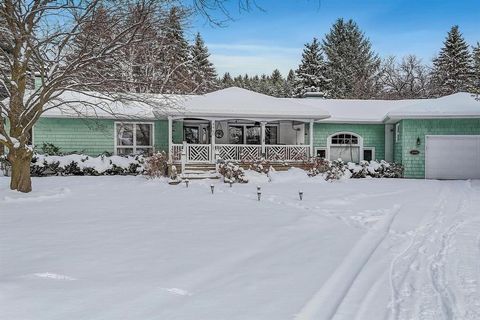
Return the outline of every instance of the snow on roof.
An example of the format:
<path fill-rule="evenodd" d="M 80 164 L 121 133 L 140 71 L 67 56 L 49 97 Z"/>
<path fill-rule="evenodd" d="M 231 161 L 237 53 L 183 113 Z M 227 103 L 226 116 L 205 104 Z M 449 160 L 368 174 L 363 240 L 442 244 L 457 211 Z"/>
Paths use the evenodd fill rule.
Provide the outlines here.
<path fill-rule="evenodd" d="M 310 106 L 299 103 L 298 100 L 278 98 L 236 87 L 230 87 L 190 99 L 185 101 L 185 110 L 182 115 L 187 116 L 221 117 L 240 118 L 295 119 L 312 119 L 317 120 L 329 117 L 329 113 L 321 108 L 311 108 Z"/>
<path fill-rule="evenodd" d="M 153 119 L 164 118 L 171 115 L 175 118 L 197 117 L 202 118 L 223 118 L 280 120 L 285 119 L 293 120 L 322 119 L 329 117 L 329 113 L 319 108 L 312 109 L 311 107 L 302 105 L 298 101 L 278 98 L 235 87 L 231 87 L 203 95 L 179 95 L 135 94 L 123 95 L 121 101 L 114 101 L 109 97 L 96 92 L 65 92 L 53 101 L 46 105 L 46 110 L 41 117 L 80 117 Z M 142 101 L 135 101 L 136 97 Z M 50 107 L 60 105 L 60 106 L 53 108 Z"/>
<path fill-rule="evenodd" d="M 381 123 L 388 112 L 415 100 L 364 100 L 342 99 L 303 98 L 286 98 L 289 100 L 294 100 L 306 106 L 313 108 L 320 108 L 329 112 L 331 117 L 320 122 L 361 123 Z"/>
<path fill-rule="evenodd" d="M 178 95 L 166 94 L 162 95 L 156 94 L 118 94 L 115 99 L 109 96 L 96 92 L 65 92 L 48 103 L 45 107 L 46 111 L 42 115 L 42 117 L 70 117 L 86 118 L 91 117 L 121 119 L 147 119 L 152 120 L 161 117 L 166 117 L 168 114 L 180 112 L 183 108 L 183 102 L 195 96 L 189 95 Z"/>
<path fill-rule="evenodd" d="M 480 116 L 480 101 L 476 100 L 475 96 L 469 93 L 459 93 L 435 99 L 386 100 L 362 100 L 338 99 L 302 98 L 303 99 L 287 98 L 290 100 L 295 100 L 304 105 L 314 108 L 320 108 L 329 112 L 331 117 L 321 121 L 325 122 L 360 123 L 381 123 L 385 121 L 392 121 L 396 119 L 409 118 L 438 118 L 465 117 Z"/>
<path fill-rule="evenodd" d="M 480 117 L 480 103 L 473 94 L 465 93 L 459 93 L 435 99 L 397 100 L 351 100 L 347 99 L 295 98 L 277 98 L 236 87 L 231 87 L 203 95 L 170 95 L 148 94 L 130 94 L 123 97 L 122 102 L 114 101 L 106 96 L 96 92 L 64 92 L 52 102 L 46 105 L 47 110 L 41 117 L 93 117 L 119 119 L 152 119 L 165 118 L 170 115 L 176 118 L 196 117 L 201 118 L 272 119 L 304 120 L 309 119 L 319 120 L 323 122 L 358 123 L 374 123 L 391 122 L 406 118 L 425 118 Z"/>
<path fill-rule="evenodd" d="M 386 115 L 385 120 L 389 121 L 408 118 L 455 118 L 476 117 L 480 117 L 480 102 L 477 95 L 463 92 L 442 97 L 435 99 L 431 99 L 415 100 L 408 104 L 390 111 Z"/>

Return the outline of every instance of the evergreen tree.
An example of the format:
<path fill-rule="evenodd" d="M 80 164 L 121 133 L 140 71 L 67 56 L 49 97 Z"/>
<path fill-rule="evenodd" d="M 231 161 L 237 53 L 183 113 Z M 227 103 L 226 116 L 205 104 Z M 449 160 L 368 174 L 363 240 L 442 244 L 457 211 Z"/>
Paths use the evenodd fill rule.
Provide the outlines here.
<path fill-rule="evenodd" d="M 283 93 L 284 97 L 289 97 L 287 98 L 293 97 L 293 92 L 295 84 L 296 79 L 295 76 L 295 72 L 291 69 L 288 74 L 284 84 L 284 88 Z"/>
<path fill-rule="evenodd" d="M 296 82 L 294 92 L 294 96 L 301 97 L 308 92 L 317 92 L 324 97 L 328 97 L 330 93 L 330 79 L 326 77 L 327 70 L 325 61 L 324 61 L 321 49 L 320 44 L 316 38 L 314 38 L 312 43 L 306 43 L 302 56 L 302 60 L 296 72 Z"/>
<path fill-rule="evenodd" d="M 359 28 L 357 24 L 352 20 L 346 22 L 342 19 L 338 19 L 331 28 L 323 43 L 323 49 L 327 57 L 328 75 L 331 80 L 331 96 L 335 98 L 348 98 L 367 99 L 377 96 L 380 89 L 379 81 L 380 59 L 372 50 L 370 41 Z"/>
<path fill-rule="evenodd" d="M 284 97 L 284 85 L 285 81 L 281 73 L 278 69 L 275 69 L 272 73 L 270 77 L 270 88 L 269 90 L 273 96 L 278 97 Z"/>
<path fill-rule="evenodd" d="M 480 42 L 477 42 L 477 44 L 473 49 L 473 67 L 474 65 L 473 72 L 473 91 L 476 93 L 480 94 Z"/>
<path fill-rule="evenodd" d="M 453 26 L 447 35 L 444 45 L 439 54 L 433 61 L 433 72 L 432 76 L 436 94 L 439 96 L 447 95 L 462 91 L 468 91 L 471 89 L 472 71 L 472 61 L 468 46 L 461 33 L 458 26 Z"/>
<path fill-rule="evenodd" d="M 229 72 L 226 72 L 221 80 L 221 84 L 222 88 L 226 88 L 231 87 L 234 85 L 234 82 Z"/>
<path fill-rule="evenodd" d="M 188 69 L 189 59 L 189 46 L 184 36 L 183 26 L 184 22 L 185 14 L 179 7 L 172 7 L 166 20 L 166 27 L 162 35 L 163 44 L 163 51 L 161 54 L 160 60 L 163 64 L 162 74 L 165 76 L 166 82 L 163 86 L 162 93 L 189 93 L 192 85 L 191 82 L 190 73 Z"/>
<path fill-rule="evenodd" d="M 191 77 L 193 81 L 193 88 L 192 92 L 202 94 L 207 93 L 213 91 L 217 88 L 216 71 L 213 65 L 209 60 L 210 55 L 206 46 L 202 38 L 201 37 L 200 33 L 197 33 L 193 46 L 191 48 Z"/>

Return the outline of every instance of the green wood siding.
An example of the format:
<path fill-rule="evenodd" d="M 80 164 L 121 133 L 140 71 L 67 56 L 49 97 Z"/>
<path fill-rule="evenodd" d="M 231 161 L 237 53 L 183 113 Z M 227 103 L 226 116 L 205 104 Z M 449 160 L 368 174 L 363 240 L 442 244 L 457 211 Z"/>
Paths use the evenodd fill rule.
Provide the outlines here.
<path fill-rule="evenodd" d="M 425 178 L 425 135 L 480 135 L 480 119 L 431 119 L 427 120 L 413 119 L 410 120 L 403 120 L 401 125 L 403 129 L 402 140 L 402 163 L 405 168 L 405 178 Z M 411 155 L 410 151 L 415 149 L 421 152 L 417 155 Z M 417 137 L 420 138 L 420 146 L 417 146 Z"/>
<path fill-rule="evenodd" d="M 94 156 L 106 152 L 114 153 L 114 120 L 98 119 L 76 119 L 54 118 L 40 118 L 34 127 L 34 143 L 38 148 L 44 143 L 51 143 L 59 147 L 62 152 L 79 152 Z"/>
<path fill-rule="evenodd" d="M 107 152 L 114 153 L 114 123 L 118 121 L 111 119 L 77 119 L 55 118 L 41 118 L 34 127 L 34 143 L 38 148 L 44 143 L 52 143 L 60 148 L 63 153 L 79 152 L 94 156 Z M 154 123 L 154 142 L 155 150 L 160 151 L 167 151 L 168 147 L 168 120 L 157 120 L 152 122 Z M 173 122 L 174 129 L 173 136 L 174 143 L 181 143 L 183 134 L 183 122 Z"/>
<path fill-rule="evenodd" d="M 375 147 L 375 158 L 379 160 L 383 160 L 385 156 L 385 124 L 348 124 L 326 123 L 314 123 L 314 147 L 327 147 L 327 137 L 338 132 L 352 132 L 362 137 L 363 141 L 364 147 Z"/>

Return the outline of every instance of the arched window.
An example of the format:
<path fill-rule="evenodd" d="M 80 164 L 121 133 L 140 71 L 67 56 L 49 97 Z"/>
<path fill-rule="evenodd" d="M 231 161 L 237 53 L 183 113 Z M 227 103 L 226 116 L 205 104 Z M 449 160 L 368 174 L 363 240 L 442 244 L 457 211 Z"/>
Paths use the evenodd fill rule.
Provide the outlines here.
<path fill-rule="evenodd" d="M 328 159 L 333 160 L 341 159 L 346 162 L 353 162 L 358 163 L 361 159 L 360 155 L 363 149 L 363 141 L 361 137 L 353 133 L 347 132 L 339 132 L 332 135 L 328 138 Z"/>
<path fill-rule="evenodd" d="M 353 134 L 347 133 L 340 133 L 342 134 L 338 134 L 331 137 L 331 144 L 334 145 L 359 145 L 359 137 Z"/>

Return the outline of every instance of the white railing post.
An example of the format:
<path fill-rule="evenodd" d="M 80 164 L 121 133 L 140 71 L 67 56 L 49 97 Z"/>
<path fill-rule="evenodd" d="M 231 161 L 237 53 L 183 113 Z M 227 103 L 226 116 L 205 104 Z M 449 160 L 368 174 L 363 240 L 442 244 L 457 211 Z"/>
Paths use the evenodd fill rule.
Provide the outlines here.
<path fill-rule="evenodd" d="M 309 154 L 310 158 L 313 158 L 314 154 L 313 156 L 314 149 L 313 151 L 313 144 L 314 124 L 314 119 L 310 120 L 309 131 L 309 149 L 310 147 Z"/>
<path fill-rule="evenodd" d="M 265 150 L 265 146 L 266 138 L 265 140 L 266 123 L 267 122 L 263 121 L 261 123 L 261 152 L 263 156 L 267 156 L 265 154 L 266 148 Z"/>
<path fill-rule="evenodd" d="M 211 134 L 210 141 L 211 142 L 210 153 L 211 160 L 214 164 L 216 162 L 215 155 L 215 120 L 211 120 L 210 123 L 210 129 L 211 127 L 210 134 Z"/>
<path fill-rule="evenodd" d="M 220 154 L 219 150 L 214 150 L 214 157 L 215 165 L 215 169 L 218 174 L 219 171 L 219 166 Z"/>
<path fill-rule="evenodd" d="M 181 155 L 181 167 L 182 173 L 183 175 L 183 171 L 184 172 L 187 160 L 187 145 L 186 141 L 183 141 L 183 145 Z"/>
<path fill-rule="evenodd" d="M 168 159 L 169 163 L 172 163 L 173 157 L 173 153 L 174 151 L 172 145 L 173 141 L 173 133 L 172 135 L 173 127 L 173 121 L 171 116 L 168 116 Z"/>

